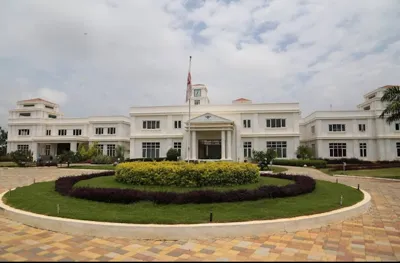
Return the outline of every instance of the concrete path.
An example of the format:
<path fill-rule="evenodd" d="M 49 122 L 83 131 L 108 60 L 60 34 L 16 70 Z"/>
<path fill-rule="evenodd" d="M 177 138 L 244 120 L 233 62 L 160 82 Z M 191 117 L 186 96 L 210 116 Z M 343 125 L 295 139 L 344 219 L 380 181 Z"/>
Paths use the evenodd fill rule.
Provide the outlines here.
<path fill-rule="evenodd" d="M 385 181 L 377 179 L 345 178 L 340 177 L 338 182 L 353 186 L 359 185 L 372 195 L 372 207 L 368 213 L 353 219 L 327 227 L 280 235 L 264 235 L 231 239 L 162 241 L 141 241 L 124 238 L 96 238 L 85 236 L 72 236 L 33 228 L 9 220 L 0 214 L 0 261 L 20 261 L 24 260 L 35 261 L 41 260 L 46 261 L 136 261 L 140 260 L 149 261 L 180 261 L 184 260 L 229 261 L 249 260 L 254 261 L 356 261 L 400 261 L 400 182 Z M 0 168 L 0 191 L 19 186 L 30 184 L 33 180 L 40 181 L 54 180 L 60 176 L 92 172 L 85 170 L 47 168 Z M 300 173 L 309 175 L 317 179 L 332 181 L 336 181 L 336 177 L 331 177 L 311 168 L 287 167 L 291 173 Z"/>

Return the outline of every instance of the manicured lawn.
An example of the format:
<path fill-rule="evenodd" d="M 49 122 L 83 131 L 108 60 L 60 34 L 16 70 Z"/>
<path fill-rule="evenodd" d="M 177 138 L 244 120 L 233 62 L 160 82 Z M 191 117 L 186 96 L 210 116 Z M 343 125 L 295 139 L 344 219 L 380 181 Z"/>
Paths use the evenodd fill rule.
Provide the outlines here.
<path fill-rule="evenodd" d="M 384 178 L 399 179 L 400 179 L 400 168 L 383 168 L 381 169 L 374 169 L 358 170 L 338 171 L 330 171 L 327 169 L 321 169 L 321 171 L 330 175 L 341 175 L 346 174 L 344 175 L 359 176 Z"/>
<path fill-rule="evenodd" d="M 284 172 L 288 170 L 287 168 L 274 166 L 270 166 L 270 170 L 271 169 L 273 173 L 279 173 Z"/>
<path fill-rule="evenodd" d="M 182 192 L 187 192 L 197 190 L 209 190 L 224 191 L 242 189 L 253 189 L 258 188 L 263 185 L 277 185 L 281 186 L 293 183 L 293 181 L 289 180 L 275 178 L 265 177 L 260 177 L 259 183 L 242 185 L 238 185 L 226 187 L 188 187 L 187 188 L 172 186 L 143 186 L 133 185 L 122 183 L 115 181 L 115 176 L 103 176 L 81 181 L 76 184 L 75 183 L 75 187 L 83 186 L 98 188 L 124 188 L 141 190 L 146 191 L 159 191 Z"/>
<path fill-rule="evenodd" d="M 18 167 L 18 165 L 16 163 L 12 162 L 0 162 L 0 167 Z"/>
<path fill-rule="evenodd" d="M 363 200 L 363 193 L 345 185 L 321 181 L 317 181 L 316 189 L 311 193 L 299 196 L 287 198 L 266 199 L 255 201 L 229 203 L 207 204 L 161 205 L 156 205 L 150 202 L 142 202 L 131 204 L 111 204 L 91 201 L 62 196 L 55 191 L 54 182 L 42 182 L 16 189 L 4 197 L 5 203 L 16 208 L 41 214 L 86 220 L 133 223 L 162 223 L 166 224 L 189 223 L 208 223 L 210 210 L 213 211 L 214 222 L 228 222 L 269 219 L 285 218 L 324 212 L 340 208 L 340 195 L 343 195 L 343 206 L 349 206 Z M 57 203 L 60 207 L 60 214 L 57 216 Z"/>

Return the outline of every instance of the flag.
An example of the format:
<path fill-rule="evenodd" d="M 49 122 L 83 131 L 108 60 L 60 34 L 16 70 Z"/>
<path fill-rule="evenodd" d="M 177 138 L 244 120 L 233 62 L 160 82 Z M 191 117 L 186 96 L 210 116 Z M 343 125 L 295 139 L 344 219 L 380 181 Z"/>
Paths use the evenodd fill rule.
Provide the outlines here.
<path fill-rule="evenodd" d="M 191 80 L 191 74 L 190 72 L 188 73 L 187 82 L 186 98 L 186 102 L 188 101 L 191 96 L 192 89 Z"/>

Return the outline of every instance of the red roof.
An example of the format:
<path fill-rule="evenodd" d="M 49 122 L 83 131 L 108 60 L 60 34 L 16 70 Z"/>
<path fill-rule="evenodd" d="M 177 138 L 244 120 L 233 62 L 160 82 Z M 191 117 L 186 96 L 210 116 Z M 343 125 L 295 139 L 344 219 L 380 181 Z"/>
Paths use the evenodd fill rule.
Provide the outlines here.
<path fill-rule="evenodd" d="M 55 103 L 45 100 L 44 100 L 40 98 L 32 98 L 34 99 L 23 100 L 18 102 L 34 102 L 39 101 L 51 104 L 56 105 Z"/>
<path fill-rule="evenodd" d="M 250 101 L 250 100 L 243 98 L 239 98 L 239 99 L 234 100 L 236 101 Z"/>

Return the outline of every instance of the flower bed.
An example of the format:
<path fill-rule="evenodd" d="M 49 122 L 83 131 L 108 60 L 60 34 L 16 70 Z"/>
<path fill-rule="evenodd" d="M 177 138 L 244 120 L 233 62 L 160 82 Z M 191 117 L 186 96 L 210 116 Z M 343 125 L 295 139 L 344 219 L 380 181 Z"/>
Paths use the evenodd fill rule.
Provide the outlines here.
<path fill-rule="evenodd" d="M 248 163 L 217 162 L 196 164 L 183 162 L 134 162 L 119 164 L 116 169 L 116 181 L 124 183 L 138 185 L 156 185 L 189 187 L 198 186 L 224 186 L 254 183 L 258 182 L 259 178 L 259 169 L 256 165 Z"/>
<path fill-rule="evenodd" d="M 327 162 L 323 160 L 312 160 L 294 159 L 277 159 L 273 160 L 273 162 L 274 165 L 294 166 L 298 166 L 302 167 L 305 165 L 309 166 L 313 166 L 317 168 L 325 168 L 327 164 Z"/>
<path fill-rule="evenodd" d="M 283 186 L 274 186 L 270 185 L 262 186 L 256 189 L 251 189 L 233 190 L 224 192 L 209 190 L 203 190 L 180 193 L 156 191 L 143 191 L 131 189 L 108 188 L 72 187 L 79 181 L 89 179 L 96 177 L 114 175 L 114 171 L 78 176 L 71 176 L 59 178 L 55 183 L 55 190 L 61 194 L 77 198 L 95 201 L 111 203 L 123 203 L 125 204 L 143 201 L 150 201 L 159 204 L 184 204 L 193 203 L 198 204 L 213 203 L 230 202 L 253 201 L 269 198 L 292 197 L 312 192 L 315 188 L 316 181 L 309 176 L 280 174 L 267 176 L 276 178 L 293 180 L 296 183 Z"/>

